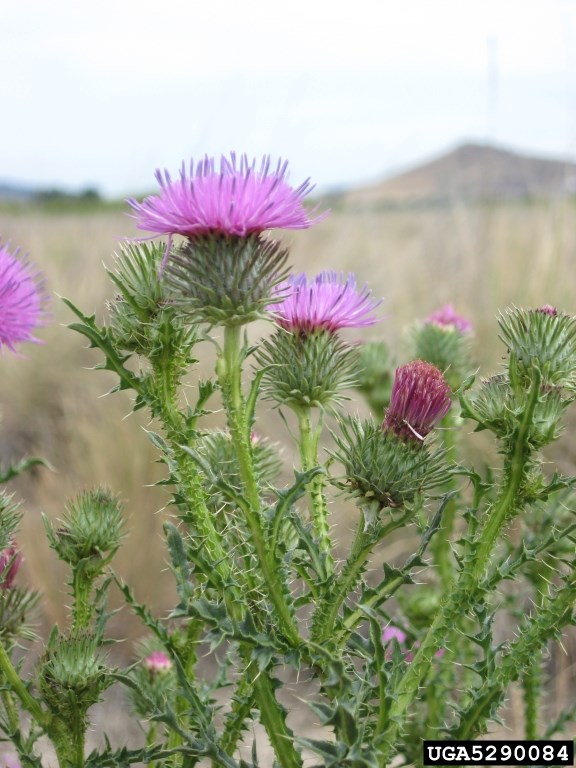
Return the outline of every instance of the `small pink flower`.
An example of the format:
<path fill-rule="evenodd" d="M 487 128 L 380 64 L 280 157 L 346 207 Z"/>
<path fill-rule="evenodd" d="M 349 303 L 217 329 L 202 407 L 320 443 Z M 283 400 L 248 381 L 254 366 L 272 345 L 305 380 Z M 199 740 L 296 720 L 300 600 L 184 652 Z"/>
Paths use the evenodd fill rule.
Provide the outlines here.
<path fill-rule="evenodd" d="M 451 389 L 439 369 L 426 361 L 416 360 L 399 367 L 396 372 L 389 406 L 382 426 L 386 430 L 390 430 L 403 439 L 414 440 L 422 440 L 447 413 L 451 405 Z"/>
<path fill-rule="evenodd" d="M 457 313 L 451 303 L 448 303 L 427 317 L 424 324 L 433 324 L 447 328 L 452 328 L 463 334 L 472 332 L 472 324 L 465 318 Z"/>
<path fill-rule="evenodd" d="M 382 643 L 386 646 L 385 653 L 386 660 L 391 660 L 393 651 L 393 640 L 397 641 L 404 655 L 405 661 L 409 663 L 414 659 L 415 651 L 419 648 L 420 644 L 417 640 L 411 649 L 406 648 L 407 635 L 404 631 L 393 625 L 387 625 L 382 632 Z M 445 654 L 445 649 L 439 649 L 434 656 L 440 658 Z"/>
<path fill-rule="evenodd" d="M 333 332 L 346 327 L 363 327 L 375 324 L 379 320 L 371 314 L 381 302 L 374 299 L 368 287 L 357 288 L 354 275 L 350 274 L 346 277 L 333 271 L 323 271 L 309 282 L 305 274 L 290 277 L 275 288 L 275 295 L 281 299 L 267 308 L 275 315 L 276 322 L 282 327 L 293 332 L 307 334 L 320 330 Z"/>
<path fill-rule="evenodd" d="M 45 297 L 39 275 L 27 261 L 19 257 L 19 250 L 10 253 L 7 245 L 0 244 L 0 350 L 4 346 L 15 352 L 15 345 L 24 342 L 40 342 L 33 334 L 36 328 L 44 324 L 45 318 L 44 309 Z"/>
<path fill-rule="evenodd" d="M 172 661 L 166 653 L 162 651 L 155 651 L 145 658 L 143 663 L 147 670 L 153 675 L 166 672 L 172 668 Z"/>
<path fill-rule="evenodd" d="M 21 555 L 13 544 L 0 552 L 0 578 L 2 578 L 0 585 L 0 589 L 11 589 L 14 581 L 23 559 Z"/>
<path fill-rule="evenodd" d="M 542 314 L 546 314 L 552 316 L 557 316 L 558 312 L 556 308 L 551 305 L 547 304 L 535 310 L 537 312 Z"/>

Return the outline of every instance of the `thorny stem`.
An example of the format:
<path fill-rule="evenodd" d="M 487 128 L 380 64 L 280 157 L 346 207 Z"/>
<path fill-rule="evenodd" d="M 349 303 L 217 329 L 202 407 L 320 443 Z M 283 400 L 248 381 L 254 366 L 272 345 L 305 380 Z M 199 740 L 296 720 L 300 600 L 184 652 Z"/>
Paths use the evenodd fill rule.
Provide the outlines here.
<path fill-rule="evenodd" d="M 225 326 L 224 331 L 224 350 L 218 361 L 217 370 L 223 394 L 231 437 L 238 459 L 239 468 L 247 504 L 244 508 L 247 523 L 267 590 L 278 620 L 287 639 L 293 646 L 301 645 L 301 639 L 278 578 L 278 568 L 265 536 L 261 522 L 261 500 L 251 452 L 250 437 L 250 426 L 247 422 L 246 412 L 241 383 L 241 363 L 240 326 Z"/>
<path fill-rule="evenodd" d="M 327 503 L 324 491 L 324 475 L 318 474 L 309 482 L 308 489 L 313 529 L 319 541 L 321 551 L 325 558 L 325 570 L 328 577 L 334 572 L 334 561 L 332 556 Z M 299 445 L 302 469 L 305 473 L 318 465 L 318 444 L 322 428 L 323 419 L 321 410 L 318 422 L 315 428 L 312 423 L 311 408 L 301 406 L 294 409 L 298 418 L 300 438 Z"/>

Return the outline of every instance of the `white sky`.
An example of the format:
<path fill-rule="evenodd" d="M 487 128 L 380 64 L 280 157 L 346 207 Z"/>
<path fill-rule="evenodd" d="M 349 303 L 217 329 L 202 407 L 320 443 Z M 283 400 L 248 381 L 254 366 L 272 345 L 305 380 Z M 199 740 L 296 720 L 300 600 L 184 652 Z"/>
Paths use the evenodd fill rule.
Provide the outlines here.
<path fill-rule="evenodd" d="M 309 176 L 321 188 L 369 181 L 438 153 L 464 139 L 487 140 L 524 150 L 573 158 L 576 154 L 576 0 L 232 0 L 1 0 L 0 5 L 0 179 L 79 188 L 95 184 L 104 194 L 117 195 L 155 189 L 154 171 L 157 166 L 176 172 L 183 159 L 235 150 L 258 156 L 268 153 L 288 159 L 294 184 Z"/>

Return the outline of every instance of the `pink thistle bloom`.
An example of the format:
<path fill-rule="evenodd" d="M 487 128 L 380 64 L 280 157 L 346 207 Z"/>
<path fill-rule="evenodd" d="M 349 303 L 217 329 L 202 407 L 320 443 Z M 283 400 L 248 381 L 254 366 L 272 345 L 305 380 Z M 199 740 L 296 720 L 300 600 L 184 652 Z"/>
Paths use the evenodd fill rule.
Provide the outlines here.
<path fill-rule="evenodd" d="M 213 234 L 244 237 L 272 228 L 291 229 L 305 229 L 323 219 L 327 212 L 312 219 L 303 204 L 303 199 L 313 188 L 308 179 L 295 189 L 288 184 L 287 162 L 279 160 L 275 168 L 271 168 L 271 158 L 265 155 L 257 168 L 256 158 L 250 161 L 245 154 L 238 159 L 232 152 L 229 159 L 222 154 L 218 170 L 215 158 L 206 157 L 195 165 L 192 159 L 187 170 L 183 162 L 179 179 L 173 181 L 168 171 L 156 170 L 156 177 L 161 189 L 158 195 L 147 196 L 141 203 L 133 199 L 127 201 L 135 212 L 133 216 L 139 229 L 170 237 L 177 234 L 190 238 Z"/>
<path fill-rule="evenodd" d="M 394 382 L 389 406 L 382 426 L 386 430 L 390 430 L 403 439 L 422 440 L 447 413 L 451 405 L 451 389 L 439 369 L 427 362 L 417 359 L 396 369 Z"/>
<path fill-rule="evenodd" d="M 393 646 L 393 640 L 395 639 L 401 647 L 406 662 L 410 663 L 414 657 L 414 653 L 420 645 L 420 642 L 415 642 L 411 650 L 405 648 L 406 644 L 407 636 L 404 631 L 393 625 L 387 625 L 382 632 L 382 643 L 387 646 L 385 652 L 385 656 L 388 661 L 392 658 Z M 439 649 L 434 656 L 440 658 L 445 654 L 445 649 Z"/>
<path fill-rule="evenodd" d="M 0 583 L 0 589 L 11 589 L 15 578 L 22 562 L 23 558 L 14 545 L 10 546 L 0 552 L 0 576 L 2 579 Z"/>
<path fill-rule="evenodd" d="M 276 287 L 274 293 L 280 300 L 267 308 L 274 313 L 276 322 L 282 327 L 293 332 L 307 334 L 320 330 L 333 332 L 346 327 L 363 327 L 375 324 L 379 320 L 371 314 L 381 302 L 374 299 L 366 285 L 359 291 L 353 273 L 346 277 L 333 271 L 323 271 L 309 282 L 305 274 L 290 277 Z"/>
<path fill-rule="evenodd" d="M 544 314 L 551 316 L 557 316 L 558 312 L 556 308 L 551 305 L 547 304 L 535 310 L 535 311 L 539 313 Z"/>
<path fill-rule="evenodd" d="M 19 248 L 12 253 L 8 250 L 8 246 L 0 244 L 0 349 L 4 346 L 15 352 L 15 345 L 24 342 L 32 342 L 39 343 L 38 339 L 33 336 L 33 330 L 44 323 L 44 311 L 43 307 L 45 300 L 41 282 L 38 275 L 27 261 L 19 258 Z"/>
<path fill-rule="evenodd" d="M 166 653 L 161 651 L 154 651 L 144 659 L 144 665 L 149 672 L 154 675 L 155 674 L 166 672 L 172 668 L 172 661 Z"/>
<path fill-rule="evenodd" d="M 448 303 L 430 315 L 424 320 L 425 324 L 433 324 L 447 328 L 452 328 L 463 334 L 472 332 L 472 324 L 466 319 L 457 313 L 451 303 Z"/>
<path fill-rule="evenodd" d="M 0 759 L 0 768 L 21 768 L 21 763 L 15 755 L 3 755 Z"/>

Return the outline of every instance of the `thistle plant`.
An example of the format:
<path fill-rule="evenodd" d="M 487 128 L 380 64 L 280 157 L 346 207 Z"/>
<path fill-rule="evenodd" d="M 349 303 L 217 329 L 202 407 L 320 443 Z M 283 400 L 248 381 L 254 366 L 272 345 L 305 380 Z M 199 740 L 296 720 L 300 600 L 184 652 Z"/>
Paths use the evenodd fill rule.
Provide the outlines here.
<path fill-rule="evenodd" d="M 163 528 L 176 599 L 167 616 L 156 616 L 114 572 L 114 557 L 123 539 L 122 502 L 107 488 L 83 491 L 65 505 L 60 521 L 44 521 L 50 546 L 69 569 L 70 611 L 68 626 L 53 630 L 33 672 L 25 676 L 16 659 L 16 643 L 34 642 L 22 629 L 26 611 L 0 610 L 1 731 L 13 744 L 22 765 L 43 766 L 38 740 L 42 734 L 52 740 L 60 768 L 143 765 L 174 768 L 208 765 L 218 768 L 422 765 L 422 742 L 427 739 L 476 739 L 504 714 L 509 687 L 518 680 L 523 689 L 526 739 L 552 738 L 573 721 L 576 707 L 570 706 L 544 731 L 542 669 L 545 649 L 575 620 L 574 479 L 546 468 L 540 450 L 561 435 L 564 417 L 576 396 L 576 318 L 551 307 L 506 310 L 497 321 L 506 356 L 501 369 L 485 377 L 470 376 L 471 326 L 448 305 L 416 326 L 406 358 L 393 372 L 383 343 L 348 341 L 345 333 L 377 324 L 380 300 L 351 276 L 325 271 L 314 277 L 290 273 L 288 249 L 268 234 L 268 229 L 307 229 L 326 216 L 303 205 L 311 184 L 290 187 L 286 164 L 231 156 L 184 166 L 178 179 L 159 173 L 160 192 L 130 206 L 139 229 L 167 241 L 123 243 L 109 272 L 114 294 L 104 326 L 65 299 L 76 320 L 70 325 L 95 348 L 95 365 L 118 376 L 114 391 L 129 391 L 133 407 L 150 413 L 148 434 L 164 466 L 171 513 Z M 114 682 L 121 684 L 144 733 L 140 747 L 85 749 L 91 708 Z M 143 624 L 143 639 L 129 668 L 116 668 L 107 628 L 109 591 L 114 585 Z M 0 602 L 19 588 L 18 508 L 7 495 L 0 497 Z M 459 457 L 459 430 L 491 431 L 502 461 L 496 469 L 466 468 Z M 298 464 L 291 472 L 261 426 L 259 402 L 279 408 L 297 448 Z M 316 733 L 297 733 L 281 692 L 284 682 L 302 677 L 316 683 L 307 703 Z M 355 533 L 349 543 L 332 527 L 331 505 L 348 503 Z M 201 381 L 195 367 L 207 340 L 217 348 L 215 376 Z M 365 394 L 375 414 L 361 419 L 349 405 L 355 389 Z M 383 547 L 402 536 L 411 552 L 388 563 Z M 270 323 L 264 338 L 250 344 L 246 326 L 260 318 Z M 227 426 L 210 429 L 204 416 L 223 410 Z M 32 327 L 18 336 L 6 320 L 6 337 L 14 343 L 30 338 Z M 263 725 L 270 754 L 253 735 L 254 720 Z M 520 598 L 512 598 L 506 583 L 514 581 Z M 509 630 L 497 639 L 494 624 Z"/>

